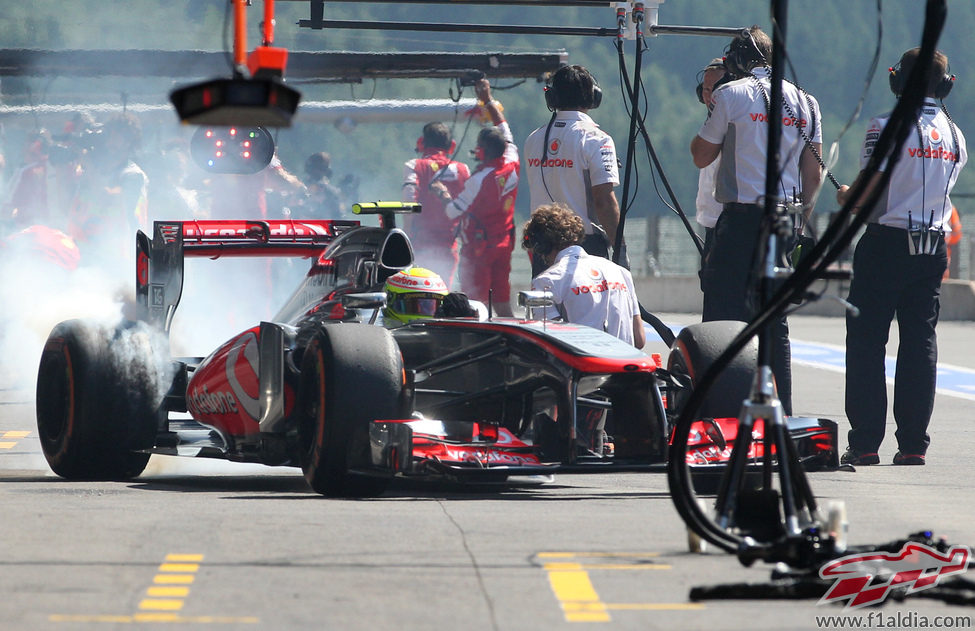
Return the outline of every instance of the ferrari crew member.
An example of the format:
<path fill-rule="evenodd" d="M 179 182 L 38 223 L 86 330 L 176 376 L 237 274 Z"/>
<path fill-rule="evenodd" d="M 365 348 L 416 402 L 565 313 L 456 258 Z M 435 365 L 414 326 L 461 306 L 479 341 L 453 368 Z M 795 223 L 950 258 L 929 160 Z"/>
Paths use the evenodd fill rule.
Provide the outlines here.
<path fill-rule="evenodd" d="M 846 361 L 846 412 L 851 428 L 848 434 L 849 447 L 840 462 L 862 466 L 879 463 L 878 450 L 884 437 L 887 414 L 887 388 L 885 376 L 885 351 L 892 319 L 896 316 L 899 334 L 893 404 L 898 450 L 892 461 L 897 465 L 923 465 L 930 440 L 927 430 L 935 401 L 937 349 L 936 328 L 938 320 L 940 287 L 947 264 L 945 235 L 950 229 L 951 202 L 949 195 L 967 159 L 966 140 L 943 106 L 936 103 L 949 93 L 954 77 L 948 74 L 948 58 L 936 51 L 928 73 L 927 95 L 915 125 L 916 134 L 907 139 L 874 208 L 864 210 L 861 205 L 879 184 L 881 173 L 860 172 L 857 183 L 867 178 L 865 191 L 854 203 L 854 208 L 871 213 L 868 225 L 855 250 L 849 302 L 859 309 L 859 318 L 847 314 Z M 899 98 L 921 50 L 915 47 L 905 52 L 890 74 L 890 88 Z M 890 114 L 884 114 L 870 120 L 860 164 L 865 167 Z M 840 204 L 846 203 L 851 187 L 842 186 L 836 196 Z"/>
<path fill-rule="evenodd" d="M 553 114 L 548 124 L 533 131 L 526 140 L 524 150 L 528 167 L 527 173 L 530 190 L 530 206 L 533 211 L 544 204 L 559 203 L 578 213 L 582 221 L 585 233 L 581 247 L 590 254 L 610 258 L 610 246 L 616 235 L 620 217 L 620 208 L 613 189 L 619 184 L 619 164 L 613 139 L 596 124 L 587 112 L 600 106 L 602 93 L 590 72 L 581 65 L 569 65 L 558 68 L 545 92 L 546 105 Z M 533 266 L 533 276 L 542 270 Z M 619 258 L 625 262 L 625 254 Z"/>
<path fill-rule="evenodd" d="M 404 227 L 410 238 L 417 257 L 427 264 L 443 278 L 448 288 L 452 285 L 458 264 L 456 237 L 457 219 L 448 218 L 444 210 L 446 203 L 431 185 L 437 182 L 442 183 L 453 198 L 459 194 L 470 175 L 467 165 L 451 159 L 456 145 L 447 126 L 440 122 L 431 122 L 424 126 L 422 135 L 417 141 L 416 150 L 420 157 L 409 160 L 405 164 L 402 201 L 421 203 L 422 210 L 420 214 L 407 216 Z"/>
<path fill-rule="evenodd" d="M 609 333 L 639 348 L 644 346 L 646 338 L 632 276 L 628 270 L 604 258 L 590 255 L 580 246 L 585 236 L 584 224 L 580 216 L 561 204 L 549 204 L 538 207 L 523 228 L 523 247 L 530 252 L 533 259 L 540 259 L 546 268 L 532 280 L 532 289 L 551 292 L 558 307 L 567 321 L 592 327 Z"/>
<path fill-rule="evenodd" d="M 770 38 L 758 26 L 752 26 L 747 37 L 736 37 L 729 46 L 725 56 L 726 71 L 739 78 L 718 88 L 712 95 L 713 109 L 689 146 L 695 165 L 702 169 L 720 159 L 715 184 L 715 199 L 724 205 L 714 228 L 714 240 L 701 276 L 704 296 L 703 321 L 726 320 L 749 321 L 759 308 L 752 291 L 757 287 L 756 255 L 764 249 L 760 241 L 766 219 L 764 207 L 771 85 L 768 61 L 771 57 L 772 45 Z M 781 123 L 780 172 L 777 187 L 781 202 L 802 202 L 807 216 L 811 213 L 821 181 L 820 165 L 816 158 L 821 152 L 821 118 L 817 100 L 784 80 L 782 84 Z M 774 344 L 771 367 L 776 380 L 777 392 L 785 414 L 791 414 L 791 364 L 787 322 L 784 316 L 774 322 Z"/>
<path fill-rule="evenodd" d="M 460 283 L 462 291 L 475 300 L 488 303 L 490 294 L 493 310 L 500 316 L 513 316 L 510 300 L 510 287 L 511 257 L 514 247 L 514 207 L 519 181 L 519 155 L 508 124 L 501 113 L 500 104 L 492 99 L 489 81 L 482 78 L 475 84 L 476 93 L 489 115 L 494 126 L 480 130 L 474 155 L 480 163 L 457 197 L 453 198 L 444 182 L 434 182 L 432 189 L 446 202 L 445 213 L 450 220 L 460 220 L 461 249 L 460 254 Z"/>

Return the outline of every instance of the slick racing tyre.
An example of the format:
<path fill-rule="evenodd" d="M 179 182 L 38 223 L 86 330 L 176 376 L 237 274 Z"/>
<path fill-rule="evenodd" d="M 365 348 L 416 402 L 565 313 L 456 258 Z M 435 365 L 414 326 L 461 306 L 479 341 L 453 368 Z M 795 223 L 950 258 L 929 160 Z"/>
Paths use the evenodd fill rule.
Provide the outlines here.
<path fill-rule="evenodd" d="M 140 475 L 147 465 L 149 454 L 134 451 L 153 447 L 158 427 L 157 414 L 165 391 L 162 386 L 164 380 L 149 330 L 144 324 L 128 323 L 113 327 L 87 321 L 71 320 L 57 325 L 50 334 L 41 356 L 36 392 L 36 411 L 39 437 L 44 454 L 52 470 L 64 478 L 76 480 L 102 480 L 127 479 Z"/>
<path fill-rule="evenodd" d="M 390 332 L 381 327 L 354 323 L 337 323 L 321 326 L 303 352 L 298 400 L 298 439 L 299 459 L 306 479 L 314 491 L 328 496 L 363 497 L 380 495 L 387 487 L 390 478 L 354 473 L 351 469 L 370 465 L 369 427 L 373 420 L 402 418 L 403 364 L 399 350 Z"/>
<path fill-rule="evenodd" d="M 718 357 L 744 327 L 744 323 L 735 321 L 713 321 L 688 326 L 679 333 L 669 355 L 668 370 L 680 381 L 692 389 L 697 387 L 699 381 Z M 753 338 L 727 367 L 710 388 L 697 414 L 696 418 L 723 418 L 738 417 L 743 402 L 749 396 L 757 364 L 757 344 Z M 677 393 L 675 411 L 678 415 L 682 410 L 690 391 Z"/>

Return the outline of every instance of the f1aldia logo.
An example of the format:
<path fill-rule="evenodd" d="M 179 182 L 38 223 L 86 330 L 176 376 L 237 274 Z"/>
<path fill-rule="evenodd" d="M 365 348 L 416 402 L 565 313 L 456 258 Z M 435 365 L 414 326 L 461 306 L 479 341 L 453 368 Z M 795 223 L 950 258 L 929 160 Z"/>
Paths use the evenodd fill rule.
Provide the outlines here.
<path fill-rule="evenodd" d="M 836 579 L 833 584 L 820 600 L 818 604 L 846 602 L 844 609 L 855 609 L 883 602 L 893 589 L 905 588 L 908 594 L 934 587 L 942 577 L 966 572 L 971 552 L 967 546 L 952 546 L 945 552 L 917 542 L 906 542 L 898 553 L 873 552 L 848 555 L 827 563 L 820 568 L 819 574 L 822 579 Z"/>

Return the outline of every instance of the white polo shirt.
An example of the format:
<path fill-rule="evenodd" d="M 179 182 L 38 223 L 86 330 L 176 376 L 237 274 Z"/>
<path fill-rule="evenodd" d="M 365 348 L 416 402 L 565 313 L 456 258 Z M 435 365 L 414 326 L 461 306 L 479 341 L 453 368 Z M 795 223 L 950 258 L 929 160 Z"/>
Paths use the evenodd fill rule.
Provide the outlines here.
<path fill-rule="evenodd" d="M 559 252 L 553 265 L 532 280 L 532 289 L 552 292 L 555 302 L 563 306 L 569 322 L 584 325 L 607 332 L 632 345 L 633 341 L 633 317 L 640 315 L 639 304 L 630 272 L 605 258 L 589 255 L 577 244 Z"/>
<path fill-rule="evenodd" d="M 736 80 L 719 87 L 713 94 L 714 107 L 697 134 L 705 141 L 722 146 L 715 186 L 715 199 L 722 203 L 758 203 L 765 194 L 766 163 L 768 136 L 768 104 L 766 97 L 771 98 L 769 74 L 766 68 L 754 68 L 753 77 Z M 800 92 L 793 84 L 783 80 L 782 87 L 783 97 L 792 113 L 781 105 L 782 126 L 779 193 L 783 199 L 792 200 L 794 192 L 800 192 L 799 158 L 806 145 L 797 128 L 802 127 L 811 142 L 822 143 L 821 116 L 818 103 L 813 97 Z"/>
<path fill-rule="evenodd" d="M 952 205 L 949 195 L 968 157 L 965 138 L 960 129 L 949 120 L 933 99 L 926 99 L 921 111 L 918 126 L 908 134 L 889 182 L 874 211 L 872 221 L 896 228 L 908 229 L 909 217 L 915 228 L 930 226 L 950 233 L 950 219 Z M 889 119 L 890 112 L 870 120 L 861 155 L 861 168 L 866 166 L 872 155 L 874 147 Z"/>
<path fill-rule="evenodd" d="M 531 211 L 553 201 L 565 204 L 582 218 L 587 235 L 592 233 L 590 217 L 596 217 L 591 192 L 593 186 L 610 183 L 614 186 L 619 185 L 619 171 L 615 145 L 612 138 L 600 128 L 587 114 L 577 111 L 559 111 L 551 125 L 546 152 L 544 147 L 547 125 L 537 129 L 528 136 L 522 154 L 523 170 L 527 164 Z M 543 165 L 542 160 L 543 152 L 546 158 Z"/>
<path fill-rule="evenodd" d="M 695 218 L 698 224 L 706 228 L 714 228 L 724 206 L 714 198 L 715 180 L 720 158 L 699 170 L 698 190 L 696 200 L 696 214 Z"/>

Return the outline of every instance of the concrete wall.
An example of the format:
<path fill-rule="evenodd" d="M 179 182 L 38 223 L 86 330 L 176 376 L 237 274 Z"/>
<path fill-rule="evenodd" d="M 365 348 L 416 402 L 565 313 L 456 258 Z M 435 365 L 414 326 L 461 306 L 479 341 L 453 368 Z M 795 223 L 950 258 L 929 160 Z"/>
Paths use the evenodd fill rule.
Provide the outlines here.
<path fill-rule="evenodd" d="M 634 279 L 639 299 L 645 308 L 654 313 L 701 313 L 703 299 L 698 276 L 682 276 L 639 277 Z M 949 280 L 942 283 L 940 320 L 975 320 L 975 283 L 964 280 Z M 806 315 L 841 317 L 845 314 L 844 306 L 829 296 L 846 298 L 848 291 L 848 282 L 834 280 L 827 284 L 823 281 L 817 282 L 811 289 L 815 292 L 825 291 L 824 298 L 803 306 L 799 313 Z"/>

